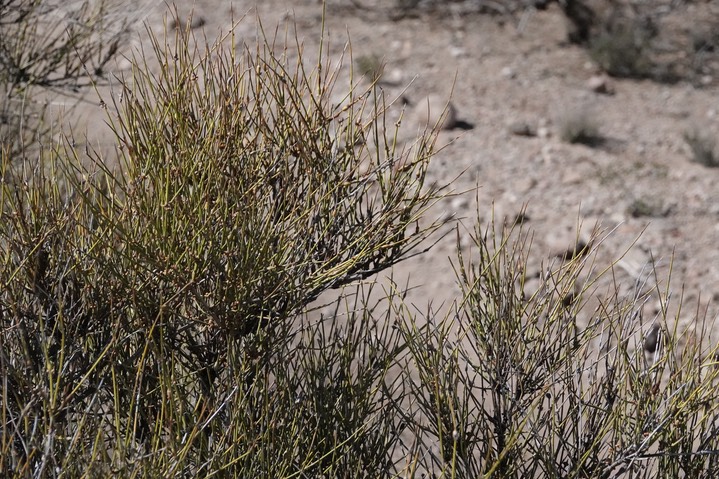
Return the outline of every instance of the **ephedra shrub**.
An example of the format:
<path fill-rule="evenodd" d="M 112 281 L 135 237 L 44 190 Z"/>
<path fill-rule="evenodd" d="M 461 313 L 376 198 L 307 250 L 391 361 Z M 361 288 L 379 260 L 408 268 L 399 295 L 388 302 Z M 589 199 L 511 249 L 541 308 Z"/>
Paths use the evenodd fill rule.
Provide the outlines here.
<path fill-rule="evenodd" d="M 97 475 L 160 477 L 189 476 L 278 477 L 321 474 L 378 477 L 391 468 L 389 435 L 396 434 L 379 387 L 387 370 L 398 335 L 370 318 L 371 308 L 356 309 L 344 323 L 326 331 L 323 323 L 301 326 L 301 312 L 322 293 L 369 277 L 408 257 L 439 224 L 420 221 L 423 212 L 440 196 L 439 188 L 424 183 L 436 136 L 430 131 L 404 150 L 397 147 L 395 132 L 386 129 L 384 97 L 373 87 L 360 91 L 351 81 L 344 96 L 334 96 L 340 67 L 329 62 L 323 46 L 314 60 L 305 59 L 301 44 L 261 38 L 257 48 L 237 50 L 232 33 L 207 46 L 180 28 L 169 40 L 151 36 L 152 57 L 135 57 L 132 73 L 105 103 L 120 155 L 117 169 L 94 151 L 77 152 L 70 145 L 40 154 L 41 167 L 16 168 L 0 190 L 1 367 L 2 387 L 1 474 L 39 477 Z M 328 380 L 359 353 L 377 358 L 328 389 Z M 3 151 L 3 173 L 15 168 L 10 148 Z M 330 406 L 339 401 L 348 409 L 340 418 Z M 346 339 L 329 345 L 325 334 Z"/>
<path fill-rule="evenodd" d="M 60 116 L 60 110 L 70 111 L 74 105 L 72 98 L 85 87 L 107 78 L 107 66 L 112 65 L 118 56 L 119 48 L 126 39 L 132 19 L 125 6 L 115 0 L 89 0 L 70 2 L 57 2 L 49 0 L 3 0 L 0 4 L 0 142 L 11 150 L 17 164 L 20 157 L 36 152 L 35 146 L 42 142 L 49 147 L 50 134 L 57 133 L 56 117 Z M 67 95 L 62 101 L 58 101 L 58 93 Z M 48 111 L 50 102 L 55 105 Z M 142 12 L 141 7 L 134 12 Z"/>
<path fill-rule="evenodd" d="M 669 315 L 671 290 L 657 275 L 643 275 L 628 294 L 620 292 L 613 264 L 601 267 L 595 250 L 603 242 L 599 234 L 571 258 L 546 262 L 539 281 L 532 288 L 533 274 L 528 268 L 531 236 L 519 226 L 499 228 L 492 224 L 475 230 L 471 257 L 460 253 L 455 269 L 463 295 L 451 315 L 418 319 L 406 309 L 402 313 L 402 329 L 409 353 L 403 360 L 406 370 L 417 371 L 404 384 L 412 401 L 400 410 L 406 424 L 411 426 L 418 450 L 408 468 L 413 471 L 431 471 L 443 477 L 462 478 L 488 477 L 517 478 L 573 477 L 710 478 L 719 474 L 719 371 L 716 364 L 717 345 L 710 342 L 713 320 L 698 314 L 686 329 L 677 327 L 679 318 Z M 647 301 L 659 300 L 657 314 L 645 315 Z"/>
<path fill-rule="evenodd" d="M 460 255 L 455 267 L 463 297 L 446 317 L 422 316 L 403 301 L 403 288 L 391 287 L 380 302 L 370 286 L 353 286 L 415 253 L 439 226 L 421 218 L 443 192 L 425 180 L 437 135 L 429 131 L 406 148 L 399 148 L 393 128 L 387 128 L 385 99 L 374 85 L 361 90 L 351 79 L 345 94 L 336 95 L 342 66 L 328 62 L 326 43 L 313 59 L 299 44 L 260 37 L 258 48 L 238 49 L 231 33 L 208 46 L 181 29 L 170 39 L 151 38 L 151 57 L 135 57 L 133 71 L 104 102 L 120 156 L 116 167 L 95 151 L 76 151 L 71 144 L 38 152 L 35 162 L 17 162 L 13 149 L 3 145 L 0 197 L 0 415 L 0 475 L 7 477 L 420 477 L 424 474 L 448 477 L 717 477 L 717 369 L 699 317 L 693 343 L 671 326 L 666 291 L 655 291 L 663 305 L 656 317 L 643 321 L 640 309 L 648 293 L 641 283 L 633 297 L 602 296 L 595 310 L 586 311 L 599 281 L 613 270 L 597 268 L 587 247 L 543 272 L 535 292 L 528 291 L 528 251 L 521 232 L 477 228 L 473 238 L 474 257 Z M 325 290 L 347 288 L 329 308 L 307 311 Z M 641 347 L 646 331 L 661 331 L 653 353 L 647 356 Z"/>

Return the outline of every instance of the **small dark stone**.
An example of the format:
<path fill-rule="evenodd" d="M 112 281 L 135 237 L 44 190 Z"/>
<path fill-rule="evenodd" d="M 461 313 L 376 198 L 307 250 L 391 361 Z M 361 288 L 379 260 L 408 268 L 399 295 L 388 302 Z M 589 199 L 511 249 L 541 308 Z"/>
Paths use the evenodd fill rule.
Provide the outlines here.
<path fill-rule="evenodd" d="M 661 341 L 661 329 L 658 324 L 654 324 L 647 335 L 645 337 L 643 346 L 645 351 L 652 353 L 656 352 Z"/>
<path fill-rule="evenodd" d="M 526 222 L 530 221 L 531 218 L 524 212 L 520 212 L 515 216 L 513 225 L 520 225 Z"/>
<path fill-rule="evenodd" d="M 565 261 L 569 261 L 575 258 L 580 257 L 586 254 L 589 250 L 588 246 L 586 242 L 579 240 L 573 248 L 570 248 L 563 252 L 558 255 L 561 259 Z"/>
<path fill-rule="evenodd" d="M 567 308 L 571 306 L 578 298 L 578 294 L 574 292 L 570 292 L 562 298 L 562 305 Z"/>
<path fill-rule="evenodd" d="M 532 137 L 537 135 L 536 131 L 528 123 L 521 121 L 516 121 L 509 125 L 509 131 L 514 135 Z"/>
<path fill-rule="evenodd" d="M 190 19 L 189 27 L 191 31 L 192 30 L 199 28 L 205 25 L 206 21 L 204 17 L 198 16 L 193 15 Z M 183 30 L 187 29 L 187 21 L 183 19 L 173 18 L 170 23 L 170 27 L 173 31 L 178 29 Z"/>

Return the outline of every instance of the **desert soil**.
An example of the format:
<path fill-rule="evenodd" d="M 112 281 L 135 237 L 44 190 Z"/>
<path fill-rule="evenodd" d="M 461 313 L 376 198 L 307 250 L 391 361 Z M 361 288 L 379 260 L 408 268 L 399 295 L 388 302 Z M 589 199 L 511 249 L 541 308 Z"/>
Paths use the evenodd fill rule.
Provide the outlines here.
<path fill-rule="evenodd" d="M 428 96 L 451 99 L 462 127 L 441 131 L 438 144 L 447 145 L 438 152 L 430 170 L 431 181 L 450 184 L 457 194 L 438 203 L 428 216 L 458 220 L 462 249 L 470 247 L 469 234 L 478 220 L 486 225 L 493 213 L 498 222 L 512 221 L 523 212 L 526 230 L 533 232 L 530 274 L 534 274 L 598 225 L 603 233 L 596 264 L 606 266 L 619 257 L 612 280 L 627 294 L 655 268 L 662 283 L 671 271 L 674 300 L 683 294 L 684 306 L 676 319 L 690 328 L 698 310 L 712 322 L 719 310 L 719 170 L 694 162 L 684 135 L 691 127 L 716 138 L 719 131 L 719 79 L 708 73 L 669 83 L 643 79 L 605 78 L 584 47 L 566 43 L 565 16 L 556 4 L 541 12 L 528 7 L 503 16 L 460 11 L 458 5 L 471 2 L 449 2 L 445 13 L 420 9 L 413 18 L 394 19 L 385 7 L 358 9 L 348 0 L 328 0 L 325 22 L 326 36 L 330 41 L 330 54 L 339 58 L 349 38 L 354 58 L 379 58 L 386 64 L 381 85 L 388 97 L 402 97 L 409 102 L 403 127 L 410 135 L 422 126 L 413 110 L 426 103 Z M 194 7 L 195 25 L 211 39 L 230 28 L 232 20 L 248 14 L 237 28 L 237 41 L 255 42 L 255 18 L 260 18 L 266 28 L 293 21 L 308 51 L 319 45 L 323 3 L 313 0 L 284 1 L 280 0 L 249 1 L 189 0 L 176 2 L 180 16 L 187 16 Z M 447 235 L 428 253 L 394 267 L 394 280 L 416 286 L 407 299 L 424 311 L 430 299 L 438 309 L 460 294 L 450 260 L 456 259 L 456 234 Z M 147 40 L 143 23 L 160 33 L 169 8 L 162 2 L 138 9 L 133 1 L 126 3 L 142 17 L 126 48 L 129 53 Z M 564 142 L 561 132 L 580 115 L 596 124 L 602 141 L 592 146 Z M 719 15 L 719 0 L 701 3 L 674 2 L 674 17 L 667 15 L 667 27 L 682 31 L 681 17 Z M 91 100 L 80 106 L 79 117 L 86 120 L 89 142 L 112 149 L 102 125 L 102 110 Z M 128 72 L 129 64 L 120 60 L 116 73 Z M 656 306 L 654 297 L 646 304 L 650 315 Z M 450 220 L 443 231 L 448 231 L 458 223 Z"/>

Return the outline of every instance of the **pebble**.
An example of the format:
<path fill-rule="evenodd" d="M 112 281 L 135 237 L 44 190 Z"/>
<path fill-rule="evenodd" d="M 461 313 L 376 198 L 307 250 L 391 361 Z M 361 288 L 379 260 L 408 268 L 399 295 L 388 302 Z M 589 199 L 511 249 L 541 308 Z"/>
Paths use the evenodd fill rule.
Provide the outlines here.
<path fill-rule="evenodd" d="M 579 225 L 578 233 L 576 225 L 570 226 L 568 222 L 564 227 L 560 226 L 548 234 L 545 240 L 549 250 L 551 257 L 559 258 L 564 261 L 568 261 L 579 256 L 586 254 L 590 248 L 593 238 L 593 233 L 595 229 L 595 223 L 584 219 Z"/>
<path fill-rule="evenodd" d="M 554 146 L 551 144 L 546 144 L 541 147 L 540 155 L 541 159 L 547 164 L 552 163 L 555 159 L 555 154 L 556 152 Z"/>
<path fill-rule="evenodd" d="M 507 66 L 502 69 L 501 72 L 502 77 L 510 79 L 512 79 L 516 77 L 516 73 L 511 67 Z"/>
<path fill-rule="evenodd" d="M 606 75 L 595 75 L 590 78 L 587 82 L 587 88 L 596 93 L 609 95 L 614 93 L 613 87 Z"/>
<path fill-rule="evenodd" d="M 189 26 L 191 30 L 194 30 L 201 27 L 205 25 L 206 21 L 202 16 L 197 15 L 193 15 L 190 20 L 190 24 Z M 178 29 L 185 30 L 187 27 L 187 19 L 178 19 L 174 18 L 170 23 L 170 27 L 174 30 Z"/>
<path fill-rule="evenodd" d="M 587 253 L 589 249 L 589 245 L 582 240 L 578 240 L 574 245 L 566 249 L 555 254 L 555 256 L 565 261 L 570 261 L 573 259 L 583 256 Z"/>
<path fill-rule="evenodd" d="M 464 210 L 468 207 L 469 203 L 469 202 L 466 198 L 458 197 L 457 197 L 452 200 L 451 204 L 451 208 L 456 211 L 463 210 Z"/>
<path fill-rule="evenodd" d="M 463 57 L 467 56 L 467 52 L 465 48 L 456 46 L 451 46 L 449 49 L 450 55 L 455 58 Z"/>
<path fill-rule="evenodd" d="M 510 124 L 508 128 L 510 133 L 514 135 L 519 136 L 534 137 L 537 133 L 533 127 L 527 122 L 521 121 L 515 121 Z"/>
<path fill-rule="evenodd" d="M 384 84 L 395 85 L 401 85 L 404 81 L 404 72 L 399 69 L 393 69 L 384 74 L 381 79 Z"/>
<path fill-rule="evenodd" d="M 661 342 L 661 329 L 658 324 L 654 324 L 648 333 L 645 337 L 643 346 L 645 351 L 652 353 L 656 352 Z"/>
<path fill-rule="evenodd" d="M 445 130 L 452 129 L 457 123 L 457 113 L 453 104 L 448 102 L 437 95 L 432 94 L 418 101 L 414 109 L 414 115 L 417 125 L 421 128 L 433 129 L 442 119 L 440 129 Z M 442 116 L 445 112 L 445 108 L 447 110 L 443 120 Z"/>

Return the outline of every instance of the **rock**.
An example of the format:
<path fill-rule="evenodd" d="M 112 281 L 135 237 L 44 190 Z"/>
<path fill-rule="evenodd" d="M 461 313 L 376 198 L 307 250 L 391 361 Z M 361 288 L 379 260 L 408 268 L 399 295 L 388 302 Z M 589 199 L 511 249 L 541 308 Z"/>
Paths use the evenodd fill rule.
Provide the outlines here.
<path fill-rule="evenodd" d="M 507 66 L 507 67 L 502 68 L 501 73 L 502 77 L 510 79 L 512 79 L 516 77 L 516 73 L 514 71 L 511 67 Z"/>
<path fill-rule="evenodd" d="M 451 208 L 456 211 L 463 210 L 465 210 L 469 205 L 468 199 L 460 197 L 457 197 L 452 200 L 451 204 Z"/>
<path fill-rule="evenodd" d="M 512 222 L 513 225 L 521 225 L 526 223 L 530 221 L 532 219 L 526 213 L 525 211 L 521 211 L 515 215 Z"/>
<path fill-rule="evenodd" d="M 194 30 L 201 27 L 205 25 L 206 21 L 202 16 L 197 15 L 193 15 L 188 19 L 190 20 L 189 29 Z M 186 30 L 188 25 L 186 19 L 173 18 L 170 23 L 170 29 L 175 30 L 179 29 L 182 30 Z"/>
<path fill-rule="evenodd" d="M 565 226 L 560 225 L 548 234 L 545 241 L 549 249 L 551 257 L 559 258 L 563 261 L 568 261 L 586 255 L 592 249 L 592 245 L 598 225 L 587 221 L 582 221 L 579 225 L 579 232 L 575 223 L 573 224 L 568 222 Z"/>
<path fill-rule="evenodd" d="M 579 289 L 578 285 L 576 285 L 573 291 L 569 292 L 561 298 L 561 302 L 564 307 L 568 308 L 572 306 L 577 300 L 581 298 L 581 292 Z"/>
<path fill-rule="evenodd" d="M 655 353 L 661 345 L 661 338 L 662 332 L 660 327 L 658 324 L 654 324 L 647 335 L 645 336 L 643 344 L 644 350 L 650 353 Z"/>
<path fill-rule="evenodd" d="M 449 49 L 450 55 L 455 58 L 458 58 L 467 56 L 467 52 L 465 48 L 463 47 L 455 46 L 451 46 Z"/>
<path fill-rule="evenodd" d="M 456 110 L 453 104 L 441 98 L 437 95 L 432 94 L 417 102 L 414 111 L 415 121 L 420 128 L 432 129 L 436 126 L 443 130 L 449 130 L 456 126 L 457 122 L 457 115 Z"/>
<path fill-rule="evenodd" d="M 571 261 L 572 259 L 580 257 L 586 254 L 590 249 L 588 244 L 581 240 L 579 240 L 572 246 L 554 255 L 564 261 Z"/>
<path fill-rule="evenodd" d="M 393 69 L 384 73 L 381 78 L 381 82 L 384 84 L 394 86 L 401 85 L 404 81 L 405 76 L 403 71 L 399 69 Z"/>
<path fill-rule="evenodd" d="M 609 79 L 606 75 L 595 75 L 590 78 L 587 82 L 587 88 L 596 93 L 605 94 L 613 94 L 614 92 L 612 85 Z"/>
<path fill-rule="evenodd" d="M 517 136 L 521 136 L 532 137 L 536 136 L 536 132 L 534 128 L 527 122 L 521 121 L 514 121 L 509 125 L 508 129 L 510 133 Z"/>
<path fill-rule="evenodd" d="M 556 158 L 555 154 L 557 149 L 551 144 L 546 144 L 541 147 L 540 156 L 544 163 L 549 164 L 553 162 Z"/>

